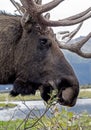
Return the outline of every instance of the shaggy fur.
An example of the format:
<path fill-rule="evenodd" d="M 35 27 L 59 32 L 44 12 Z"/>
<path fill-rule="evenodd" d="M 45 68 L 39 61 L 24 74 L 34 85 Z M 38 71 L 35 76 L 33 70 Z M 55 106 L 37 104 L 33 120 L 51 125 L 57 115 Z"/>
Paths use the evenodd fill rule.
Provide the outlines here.
<path fill-rule="evenodd" d="M 2 84 L 6 84 L 13 83 L 14 85 L 12 92 L 11 90 L 11 95 L 13 96 L 17 96 L 18 94 L 25 95 L 31 94 L 35 94 L 36 90 L 39 89 L 41 93 L 42 98 L 47 102 L 50 98 L 49 92 L 50 94 L 53 89 L 58 89 L 58 91 L 57 95 L 61 104 L 71 106 L 75 104 L 76 100 L 79 90 L 79 86 L 78 81 L 71 66 L 69 64 L 63 55 L 63 54 L 59 48 L 58 45 L 53 37 L 53 36 L 47 29 L 43 30 L 34 23 L 29 21 L 26 25 L 27 26 L 22 26 L 20 21 L 21 17 L 19 16 L 15 16 L 3 14 L 0 14 L 0 83 Z M 54 82 L 55 86 L 55 87 L 50 84 L 50 81 Z"/>

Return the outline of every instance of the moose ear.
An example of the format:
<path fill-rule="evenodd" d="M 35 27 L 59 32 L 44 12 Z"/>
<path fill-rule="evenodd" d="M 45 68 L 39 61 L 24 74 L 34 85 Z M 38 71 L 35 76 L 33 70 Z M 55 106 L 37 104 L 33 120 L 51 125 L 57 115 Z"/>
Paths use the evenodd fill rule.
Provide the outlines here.
<path fill-rule="evenodd" d="M 33 24 L 31 16 L 25 12 L 24 16 L 21 18 L 21 24 L 23 28 L 24 29 L 28 32 L 32 32 L 31 31 Z"/>
<path fill-rule="evenodd" d="M 26 32 L 31 32 L 32 28 L 32 24 L 27 22 L 28 23 L 26 23 L 22 26 L 24 30 L 28 31 Z"/>

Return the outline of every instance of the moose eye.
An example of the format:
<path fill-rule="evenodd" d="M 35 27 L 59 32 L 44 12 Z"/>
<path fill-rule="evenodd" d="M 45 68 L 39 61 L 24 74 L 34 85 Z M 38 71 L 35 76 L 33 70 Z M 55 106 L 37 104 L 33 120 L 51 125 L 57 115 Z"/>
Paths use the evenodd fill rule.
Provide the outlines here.
<path fill-rule="evenodd" d="M 40 50 L 47 50 L 51 47 L 51 43 L 50 40 L 49 40 L 46 38 L 40 38 L 39 41 L 39 46 Z"/>
<path fill-rule="evenodd" d="M 45 38 L 41 38 L 40 40 L 40 44 L 43 45 L 45 45 L 46 44 L 48 40 Z"/>

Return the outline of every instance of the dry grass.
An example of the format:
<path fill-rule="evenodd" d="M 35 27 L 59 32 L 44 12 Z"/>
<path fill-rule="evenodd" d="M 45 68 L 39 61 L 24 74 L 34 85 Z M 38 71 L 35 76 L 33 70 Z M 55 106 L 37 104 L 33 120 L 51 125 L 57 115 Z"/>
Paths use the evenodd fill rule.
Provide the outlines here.
<path fill-rule="evenodd" d="M 8 101 L 6 100 L 11 101 L 17 101 L 26 100 L 24 101 L 28 100 L 26 101 L 36 100 L 40 100 L 41 99 L 39 91 L 38 93 L 37 91 L 36 95 L 22 96 L 18 95 L 20 96 L 14 97 L 12 97 L 8 94 L 10 93 L 0 93 L 0 101 Z"/>

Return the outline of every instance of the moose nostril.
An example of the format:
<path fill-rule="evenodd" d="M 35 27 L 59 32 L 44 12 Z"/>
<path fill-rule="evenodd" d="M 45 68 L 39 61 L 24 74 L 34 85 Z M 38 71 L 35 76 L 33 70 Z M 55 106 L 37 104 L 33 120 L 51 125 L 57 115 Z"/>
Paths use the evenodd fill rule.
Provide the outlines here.
<path fill-rule="evenodd" d="M 78 89 L 79 85 L 75 83 L 74 79 L 70 77 L 67 77 L 63 78 L 61 80 L 57 80 L 57 84 L 58 90 L 61 90 L 59 89 L 64 90 L 69 87 L 77 86 Z"/>

